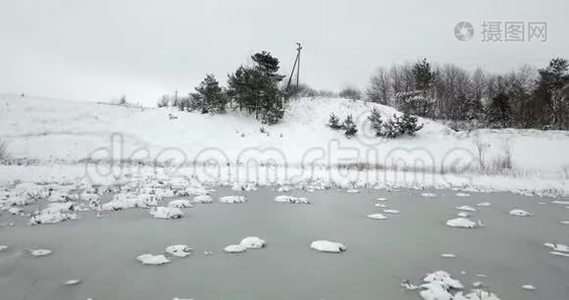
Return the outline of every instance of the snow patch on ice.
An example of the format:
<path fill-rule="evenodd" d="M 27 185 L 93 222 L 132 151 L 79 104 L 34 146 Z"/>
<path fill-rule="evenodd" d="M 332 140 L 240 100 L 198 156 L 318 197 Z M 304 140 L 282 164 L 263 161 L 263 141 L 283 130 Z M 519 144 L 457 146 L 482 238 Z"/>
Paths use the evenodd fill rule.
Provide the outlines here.
<path fill-rule="evenodd" d="M 383 220 L 387 219 L 387 217 L 380 213 L 374 213 L 376 214 L 371 214 L 367 215 L 367 218 L 377 220 Z"/>
<path fill-rule="evenodd" d="M 472 229 L 477 227 L 477 224 L 469 219 L 460 217 L 458 218 L 451 219 L 446 222 L 446 225 L 451 227 L 458 228 L 463 228 Z"/>
<path fill-rule="evenodd" d="M 194 197 L 192 201 L 194 203 L 200 203 L 205 204 L 203 203 L 208 203 L 208 204 L 213 202 L 213 200 L 211 196 L 207 195 L 200 195 L 195 197 Z"/>
<path fill-rule="evenodd" d="M 181 244 L 179 245 L 174 245 L 168 246 L 165 250 L 165 252 L 174 256 L 179 257 L 186 257 L 190 255 L 193 249 L 189 247 L 186 245 Z"/>
<path fill-rule="evenodd" d="M 321 252 L 335 253 L 339 253 L 344 251 L 347 249 L 346 248 L 343 244 L 326 240 L 316 240 L 318 241 L 313 241 L 310 246 L 311 248 Z"/>
<path fill-rule="evenodd" d="M 235 245 L 229 245 L 224 248 L 224 251 L 228 253 L 241 253 L 245 252 L 247 248 L 243 246 L 238 244 L 233 244 Z"/>
<path fill-rule="evenodd" d="M 284 195 L 280 195 L 280 196 L 275 197 L 274 201 L 277 202 L 282 203 L 301 204 L 310 204 L 310 202 L 307 198 L 301 197 L 296 197 Z"/>
<path fill-rule="evenodd" d="M 252 236 L 250 237 L 243 238 L 239 245 L 245 248 L 250 249 L 256 249 L 263 248 L 265 245 L 265 241 L 256 236 Z"/>
<path fill-rule="evenodd" d="M 180 199 L 176 200 L 173 200 L 168 203 L 168 207 L 179 208 L 187 208 L 192 207 L 192 205 L 189 200 L 185 199 Z"/>
<path fill-rule="evenodd" d="M 154 207 L 150 209 L 150 213 L 154 218 L 163 219 L 178 219 L 183 217 L 184 215 L 183 211 L 178 208 L 172 207 Z"/>
<path fill-rule="evenodd" d="M 171 262 L 164 255 L 160 254 L 160 255 L 147 254 L 143 254 L 135 258 L 140 262 L 145 265 L 160 265 L 165 264 Z"/>
<path fill-rule="evenodd" d="M 243 196 L 226 196 L 219 198 L 219 200 L 221 203 L 230 204 L 246 203 L 246 198 Z"/>
<path fill-rule="evenodd" d="M 457 210 L 460 210 L 470 212 L 474 212 L 478 211 L 476 209 L 472 207 L 467 205 L 463 205 L 463 206 L 456 207 Z"/>
<path fill-rule="evenodd" d="M 532 216 L 532 214 L 522 209 L 513 209 L 511 210 L 510 210 L 509 214 L 513 216 L 522 217 L 527 217 Z"/>
<path fill-rule="evenodd" d="M 54 251 L 47 249 L 30 249 L 29 251 L 32 256 L 36 257 L 40 257 L 49 255 Z"/>

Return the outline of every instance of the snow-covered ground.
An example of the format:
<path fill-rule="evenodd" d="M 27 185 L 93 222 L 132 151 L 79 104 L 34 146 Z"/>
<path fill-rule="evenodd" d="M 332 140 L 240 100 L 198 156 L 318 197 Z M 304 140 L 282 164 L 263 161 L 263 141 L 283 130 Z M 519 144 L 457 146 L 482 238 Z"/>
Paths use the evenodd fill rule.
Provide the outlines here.
<path fill-rule="evenodd" d="M 152 162 L 158 162 L 161 171 L 173 175 L 195 176 L 206 181 L 270 184 L 313 182 L 349 187 L 398 186 L 421 188 L 457 188 L 465 190 L 508 191 L 553 196 L 569 196 L 569 133 L 558 131 L 518 130 L 476 130 L 468 132 L 456 132 L 437 122 L 421 119 L 425 126 L 416 137 L 404 137 L 392 140 L 378 138 L 373 135 L 366 118 L 373 107 L 378 108 L 385 119 L 398 112 L 390 107 L 359 101 L 323 98 L 307 98 L 292 100 L 282 122 L 274 126 L 264 126 L 252 117 L 236 111 L 220 115 L 180 112 L 173 108 L 140 108 L 0 94 L 0 137 L 5 143 L 11 161 L 5 162 L 0 173 L 0 184 L 15 180 L 40 181 L 83 179 L 110 182 L 139 171 L 154 172 Z M 325 126 L 331 112 L 342 118 L 351 113 L 360 126 L 356 137 L 347 140 L 341 131 L 334 131 Z M 142 164 L 119 167 L 110 161 L 138 161 Z M 169 119 L 169 113 L 177 118 Z"/>

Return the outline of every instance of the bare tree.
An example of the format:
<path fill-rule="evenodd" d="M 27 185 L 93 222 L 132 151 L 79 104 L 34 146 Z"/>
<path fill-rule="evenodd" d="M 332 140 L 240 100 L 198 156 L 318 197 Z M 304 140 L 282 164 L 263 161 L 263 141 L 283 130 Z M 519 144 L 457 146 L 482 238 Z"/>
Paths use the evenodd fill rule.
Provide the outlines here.
<path fill-rule="evenodd" d="M 392 95 L 391 91 L 392 85 L 391 87 L 390 73 L 383 68 L 378 68 L 375 74 L 371 77 L 370 81 L 370 85 L 366 91 L 366 95 L 370 101 L 383 104 L 389 104 Z"/>

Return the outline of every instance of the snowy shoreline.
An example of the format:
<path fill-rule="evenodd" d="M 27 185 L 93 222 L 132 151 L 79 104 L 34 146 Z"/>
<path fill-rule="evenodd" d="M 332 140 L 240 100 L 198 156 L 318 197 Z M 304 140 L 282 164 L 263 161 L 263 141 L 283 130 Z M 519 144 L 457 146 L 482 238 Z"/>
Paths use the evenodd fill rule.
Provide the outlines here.
<path fill-rule="evenodd" d="M 0 186 L 9 185 L 14 182 L 57 183 L 85 183 L 93 185 L 104 185 L 123 184 L 136 179 L 149 178 L 190 178 L 207 186 L 290 186 L 295 189 L 316 190 L 335 188 L 342 189 L 393 189 L 404 188 L 418 190 L 430 189 L 435 190 L 447 189 L 466 192 L 510 192 L 519 195 L 559 198 L 569 197 L 569 180 L 542 178 L 535 176 L 517 177 L 459 174 L 437 174 L 399 171 L 381 171 L 377 170 L 373 172 L 344 169 L 316 168 L 311 169 L 291 168 L 284 169 L 272 166 L 248 169 L 244 167 L 236 168 L 225 166 L 208 166 L 196 168 L 181 168 L 172 173 L 170 168 L 139 167 L 134 172 L 126 172 L 115 166 L 107 165 L 109 171 L 119 171 L 101 175 L 88 173 L 84 164 L 64 165 L 53 163 L 37 165 L 3 165 L 0 174 Z"/>

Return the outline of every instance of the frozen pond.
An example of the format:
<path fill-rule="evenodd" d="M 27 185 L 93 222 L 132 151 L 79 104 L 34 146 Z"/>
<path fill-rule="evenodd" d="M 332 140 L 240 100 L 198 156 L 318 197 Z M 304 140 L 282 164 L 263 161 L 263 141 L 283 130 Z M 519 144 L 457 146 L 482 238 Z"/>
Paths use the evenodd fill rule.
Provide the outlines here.
<path fill-rule="evenodd" d="M 186 209 L 183 219 L 165 220 L 152 218 L 147 209 L 133 209 L 115 212 L 98 219 L 93 211 L 80 213 L 81 218 L 54 225 L 27 226 L 27 219 L 9 216 L 5 211 L 0 217 L 0 223 L 16 222 L 14 226 L 0 226 L 0 245 L 8 245 L 8 249 L 0 253 L 0 299 L 27 299 L 170 299 L 174 298 L 217 299 L 421 299 L 417 291 L 407 291 L 400 287 L 401 280 L 408 279 L 419 285 L 425 273 L 445 269 L 469 289 L 474 282 L 481 281 L 502 299 L 569 299 L 569 257 L 551 255 L 543 244 L 547 242 L 569 243 L 569 226 L 559 222 L 569 219 L 567 205 L 552 204 L 552 199 L 493 193 L 474 193 L 469 197 L 457 197 L 455 191 L 433 191 L 437 197 L 423 197 L 420 191 L 361 190 L 359 194 L 336 190 L 308 192 L 294 191 L 286 194 L 309 199 L 312 204 L 290 204 L 273 202 L 278 193 L 271 188 L 262 188 L 257 191 L 236 193 L 227 188 L 218 188 L 211 204 L 198 204 Z M 137 261 L 136 256 L 146 253 L 161 254 L 168 245 L 185 244 L 195 249 L 188 258 L 172 257 L 169 264 L 158 266 L 146 266 Z M 482 220 L 484 226 L 476 229 L 459 229 L 446 226 L 446 221 L 457 216 L 459 206 L 471 206 L 478 212 L 470 212 L 472 221 Z M 227 245 L 237 243 L 246 236 L 259 236 L 267 242 L 267 247 L 238 254 L 223 253 Z M 339 254 L 321 253 L 310 248 L 311 241 L 322 239 L 340 241 L 348 250 Z M 245 195 L 248 202 L 240 204 L 222 204 L 216 201 L 219 197 L 236 194 Z M 43 257 L 33 257 L 25 249 L 50 248 L 54 253 Z M 519 217 L 508 215 L 514 207 L 532 212 L 531 217 Z M 365 216 L 380 212 L 388 219 L 376 221 Z M 384 203 L 386 208 L 398 210 L 400 214 L 386 213 L 376 203 Z M 66 286 L 64 282 L 71 279 L 81 279 L 81 284 Z M 529 291 L 521 288 L 526 284 L 534 285 L 537 290 Z M 440 257 L 444 253 L 455 254 L 455 258 Z M 482 202 L 492 203 L 489 207 L 476 206 Z M 376 201 L 382 196 L 388 201 Z"/>

